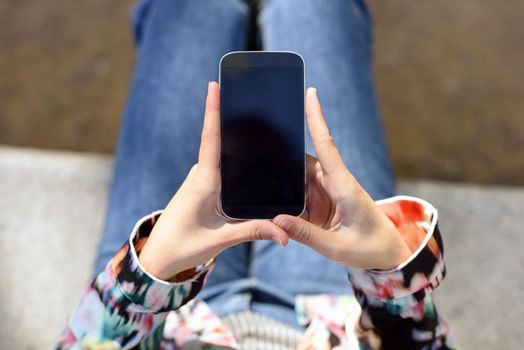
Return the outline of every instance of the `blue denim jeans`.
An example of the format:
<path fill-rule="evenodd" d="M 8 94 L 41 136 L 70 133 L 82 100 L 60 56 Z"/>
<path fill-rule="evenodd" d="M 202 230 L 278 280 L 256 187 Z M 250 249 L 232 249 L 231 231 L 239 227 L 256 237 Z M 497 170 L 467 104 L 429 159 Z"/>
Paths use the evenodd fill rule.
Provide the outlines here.
<path fill-rule="evenodd" d="M 133 19 L 137 58 L 118 143 L 106 220 L 94 272 L 98 273 L 126 240 L 135 222 L 144 215 L 164 207 L 176 191 L 197 159 L 207 82 L 218 79 L 218 61 L 228 51 L 245 50 L 249 13 L 249 7 L 241 0 L 147 0 L 140 3 L 135 10 Z M 394 183 L 374 89 L 371 63 L 372 55 L 372 22 L 363 0 L 270 0 L 265 2 L 258 16 L 258 26 L 263 49 L 296 51 L 306 59 L 306 85 L 317 87 L 325 116 L 335 142 L 348 167 L 367 191 L 377 200 L 394 194 Z M 218 256 L 215 267 L 200 295 L 218 315 L 250 309 L 298 328 L 294 312 L 294 297 L 298 294 L 350 294 L 351 290 L 343 266 L 330 261 L 306 246 L 291 241 L 287 247 L 281 247 L 271 242 L 259 242 L 240 244 L 225 251 Z M 308 135 L 306 152 L 315 154 Z"/>

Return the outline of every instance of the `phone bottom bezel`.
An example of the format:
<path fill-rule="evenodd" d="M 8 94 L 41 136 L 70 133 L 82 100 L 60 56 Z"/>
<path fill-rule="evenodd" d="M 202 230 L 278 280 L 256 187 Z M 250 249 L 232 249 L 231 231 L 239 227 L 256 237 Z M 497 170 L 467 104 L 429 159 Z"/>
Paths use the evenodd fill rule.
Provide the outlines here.
<path fill-rule="evenodd" d="M 221 214 L 228 219 L 237 220 L 264 219 L 271 219 L 280 214 L 284 214 L 296 216 L 299 216 L 305 211 L 305 205 L 265 206 L 225 206 L 221 205 Z"/>

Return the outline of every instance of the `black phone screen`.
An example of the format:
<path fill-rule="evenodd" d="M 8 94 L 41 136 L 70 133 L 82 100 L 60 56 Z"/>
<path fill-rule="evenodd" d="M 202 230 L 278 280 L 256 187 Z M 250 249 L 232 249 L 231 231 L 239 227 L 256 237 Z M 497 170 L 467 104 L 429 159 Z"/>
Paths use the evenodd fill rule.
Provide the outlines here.
<path fill-rule="evenodd" d="M 305 147 L 304 102 L 304 65 L 301 57 L 294 53 L 242 52 L 229 54 L 222 59 L 220 69 L 221 103 L 221 204 L 223 213 L 232 218 L 271 218 L 281 213 L 298 215 L 303 211 L 305 202 Z"/>

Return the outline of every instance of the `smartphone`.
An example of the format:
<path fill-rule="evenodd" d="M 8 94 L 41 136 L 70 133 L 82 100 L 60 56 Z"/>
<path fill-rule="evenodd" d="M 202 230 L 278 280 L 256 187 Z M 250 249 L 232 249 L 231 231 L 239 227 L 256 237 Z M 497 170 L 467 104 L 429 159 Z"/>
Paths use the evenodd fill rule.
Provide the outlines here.
<path fill-rule="evenodd" d="M 221 182 L 220 209 L 223 215 L 230 219 L 270 219 L 279 214 L 299 215 L 305 210 L 305 184 L 306 180 L 305 153 L 305 116 L 304 112 L 305 80 L 304 59 L 294 52 L 243 51 L 228 53 L 221 58 L 219 70 L 221 125 L 221 143 L 220 166 Z"/>

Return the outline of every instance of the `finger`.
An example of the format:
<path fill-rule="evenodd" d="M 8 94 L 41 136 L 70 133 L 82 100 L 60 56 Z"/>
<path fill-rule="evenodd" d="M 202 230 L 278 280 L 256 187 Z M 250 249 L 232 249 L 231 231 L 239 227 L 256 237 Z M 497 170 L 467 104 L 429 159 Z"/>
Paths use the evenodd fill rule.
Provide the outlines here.
<path fill-rule="evenodd" d="M 316 165 L 318 161 L 315 157 L 309 154 L 306 154 L 306 207 L 302 214 L 299 217 L 305 220 L 310 221 L 310 210 L 308 205 L 311 201 L 311 195 L 314 195 L 315 191 L 314 189 L 316 185 Z"/>
<path fill-rule="evenodd" d="M 207 94 L 203 128 L 202 131 L 198 162 L 201 169 L 219 169 L 220 149 L 220 90 L 218 85 L 215 81 L 208 83 L 208 94 Z"/>
<path fill-rule="evenodd" d="M 313 156 L 309 154 L 306 154 L 306 178 L 307 182 L 309 182 L 315 180 L 317 176 L 317 169 L 318 159 Z"/>
<path fill-rule="evenodd" d="M 325 174 L 328 175 L 344 171 L 347 169 L 330 133 L 322 113 L 321 107 L 317 95 L 317 90 L 314 88 L 308 88 L 306 94 L 306 112 L 307 120 L 313 146 L 318 157 L 320 163 Z"/>
<path fill-rule="evenodd" d="M 186 179 L 189 183 L 195 175 L 196 172 L 198 168 L 198 163 L 192 166 L 186 178 Z"/>
<path fill-rule="evenodd" d="M 308 187 L 307 199 L 308 217 L 301 217 L 316 226 L 327 229 L 330 227 L 335 211 L 331 200 L 323 188 L 317 182 L 312 182 Z"/>
<path fill-rule="evenodd" d="M 272 219 L 276 225 L 286 232 L 289 238 L 316 249 L 322 240 L 323 232 L 324 230 L 301 218 L 285 214 L 281 214 Z"/>
<path fill-rule="evenodd" d="M 228 223 L 228 229 L 224 231 L 224 238 L 230 246 L 244 242 L 262 240 L 270 240 L 282 246 L 287 246 L 289 238 L 285 231 L 276 225 L 272 221 L 266 220 L 249 220 L 245 221 Z"/>
<path fill-rule="evenodd" d="M 181 189 L 185 189 L 192 180 L 193 179 L 198 168 L 198 163 L 192 166 L 188 174 L 179 188 Z"/>

